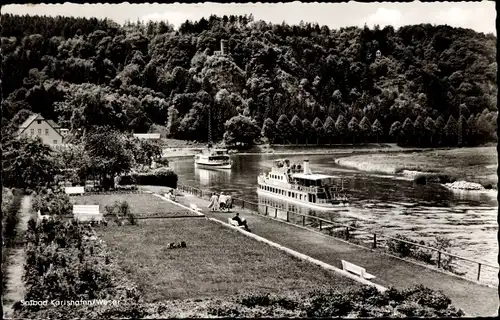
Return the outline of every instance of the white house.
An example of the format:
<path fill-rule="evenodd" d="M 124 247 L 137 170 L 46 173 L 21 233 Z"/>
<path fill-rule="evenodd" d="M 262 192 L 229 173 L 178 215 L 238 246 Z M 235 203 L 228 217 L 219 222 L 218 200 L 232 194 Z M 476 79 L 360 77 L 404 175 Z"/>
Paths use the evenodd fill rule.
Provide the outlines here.
<path fill-rule="evenodd" d="M 38 114 L 33 114 L 26 119 L 21 125 L 18 132 L 18 137 L 29 137 L 33 138 L 37 136 L 41 138 L 44 143 L 50 145 L 61 145 L 63 142 L 63 136 L 60 131 L 60 127 L 55 122 L 51 120 L 47 120 Z"/>

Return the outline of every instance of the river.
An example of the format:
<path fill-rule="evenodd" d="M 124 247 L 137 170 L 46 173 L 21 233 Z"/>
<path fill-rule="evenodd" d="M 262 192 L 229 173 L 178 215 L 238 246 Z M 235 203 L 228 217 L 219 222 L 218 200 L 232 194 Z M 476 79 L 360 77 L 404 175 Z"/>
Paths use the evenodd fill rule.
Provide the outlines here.
<path fill-rule="evenodd" d="M 497 266 L 498 247 L 497 240 L 498 226 L 497 222 L 498 204 L 496 198 L 488 194 L 468 192 L 459 193 L 453 192 L 439 185 L 418 185 L 408 180 L 388 175 L 375 174 L 342 168 L 334 163 L 334 157 L 348 156 L 351 154 L 319 155 L 288 155 L 257 154 L 253 155 L 232 155 L 234 163 L 232 170 L 215 170 L 195 168 L 193 158 L 172 161 L 170 165 L 179 176 L 179 183 L 217 192 L 223 191 L 233 196 L 258 203 L 257 186 L 257 174 L 271 169 L 273 159 L 287 158 L 296 163 L 306 159 L 310 159 L 310 166 L 314 173 L 341 174 L 347 179 L 346 185 L 349 189 L 348 195 L 351 201 L 350 205 L 343 210 L 335 213 L 334 217 L 325 213 L 313 212 L 312 214 L 341 222 L 350 223 L 355 220 L 357 225 L 367 230 L 376 230 L 391 235 L 400 233 L 416 240 L 432 240 L 438 235 L 452 240 L 452 252 L 462 256 Z M 303 208 L 307 213 L 311 214 L 311 210 Z"/>

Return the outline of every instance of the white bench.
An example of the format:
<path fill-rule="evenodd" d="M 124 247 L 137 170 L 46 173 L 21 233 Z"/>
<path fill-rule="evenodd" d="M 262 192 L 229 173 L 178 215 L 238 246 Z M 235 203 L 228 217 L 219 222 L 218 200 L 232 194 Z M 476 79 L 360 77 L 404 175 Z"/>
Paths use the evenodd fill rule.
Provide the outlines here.
<path fill-rule="evenodd" d="M 190 209 L 191 209 L 198 212 L 202 211 L 202 209 L 196 206 L 198 205 L 195 204 L 190 204 Z"/>
<path fill-rule="evenodd" d="M 92 221 L 101 222 L 103 219 L 103 215 L 99 210 L 99 205 L 74 205 L 73 208 L 73 215 L 76 220 L 83 222 L 88 222 Z"/>
<path fill-rule="evenodd" d="M 363 268 L 352 263 L 348 262 L 344 260 L 341 260 L 342 264 L 343 271 L 347 271 L 355 274 L 362 278 L 367 279 L 372 279 L 376 278 L 375 276 L 370 274 L 366 272 L 365 268 Z"/>
<path fill-rule="evenodd" d="M 240 226 L 237 221 L 232 219 L 233 218 L 228 218 L 228 224 L 232 226 L 237 227 L 244 228 L 244 226 Z"/>
<path fill-rule="evenodd" d="M 84 192 L 84 188 L 83 186 L 79 186 L 77 187 L 65 187 L 65 193 L 69 195 L 72 194 L 83 194 Z"/>

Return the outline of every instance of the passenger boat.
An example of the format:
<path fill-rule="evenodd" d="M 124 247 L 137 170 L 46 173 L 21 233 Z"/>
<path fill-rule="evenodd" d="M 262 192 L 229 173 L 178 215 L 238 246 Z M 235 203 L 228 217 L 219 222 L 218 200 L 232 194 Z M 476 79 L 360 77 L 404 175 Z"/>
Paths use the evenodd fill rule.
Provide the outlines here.
<path fill-rule="evenodd" d="M 270 172 L 266 173 L 261 173 L 258 177 L 258 194 L 263 194 L 277 197 L 281 199 L 316 209 L 324 210 L 335 209 L 340 205 L 347 204 L 346 190 L 343 186 L 344 179 L 342 177 L 320 174 L 313 174 L 309 168 L 309 160 L 304 160 L 303 165 L 297 164 L 290 164 L 290 160 L 285 159 L 273 161 L 273 166 Z"/>
<path fill-rule="evenodd" d="M 208 114 L 208 147 L 207 151 L 201 154 L 195 155 L 195 166 L 200 167 L 216 169 L 231 169 L 233 162 L 230 158 L 229 154 L 227 149 L 212 149 L 211 118 L 210 108 Z"/>
<path fill-rule="evenodd" d="M 219 169 L 231 169 L 233 162 L 230 157 L 226 149 L 208 149 L 207 152 L 201 154 L 195 155 L 195 165 L 199 167 Z"/>

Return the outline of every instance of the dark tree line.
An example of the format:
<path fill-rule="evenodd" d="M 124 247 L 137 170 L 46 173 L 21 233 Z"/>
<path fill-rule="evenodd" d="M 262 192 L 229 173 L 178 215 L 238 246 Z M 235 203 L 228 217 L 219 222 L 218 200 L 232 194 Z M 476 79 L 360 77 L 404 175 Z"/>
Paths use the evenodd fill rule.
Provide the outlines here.
<path fill-rule="evenodd" d="M 397 30 L 391 27 L 369 29 L 352 27 L 333 30 L 316 24 L 302 23 L 298 25 L 274 24 L 254 20 L 252 16 L 214 16 L 196 21 L 186 21 L 177 31 L 167 22 L 129 23 L 122 26 L 107 20 L 59 17 L 17 16 L 7 14 L 2 16 L 2 66 L 5 80 L 2 84 L 4 99 L 2 103 L 3 121 L 14 129 L 30 112 L 37 112 L 67 128 L 85 130 L 94 126 L 109 125 L 120 131 L 143 132 L 162 129 L 171 138 L 203 141 L 207 139 L 208 121 L 210 115 L 214 140 L 238 138 L 228 132 L 226 122 L 236 117 L 232 127 L 246 117 L 261 129 L 269 119 L 286 131 L 278 139 L 294 142 L 288 131 L 298 126 L 299 119 L 309 143 L 363 142 L 368 140 L 395 141 L 409 145 L 471 145 L 496 140 L 496 37 L 466 29 L 424 24 L 403 27 Z M 229 55 L 217 55 L 221 39 L 227 39 Z M 376 119 L 382 130 L 374 136 L 368 134 Z M 441 118 L 447 134 L 430 134 L 434 125 L 441 130 Z"/>

